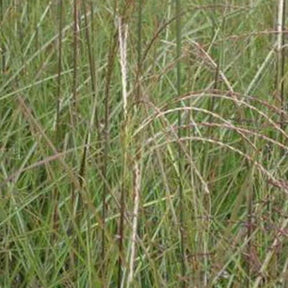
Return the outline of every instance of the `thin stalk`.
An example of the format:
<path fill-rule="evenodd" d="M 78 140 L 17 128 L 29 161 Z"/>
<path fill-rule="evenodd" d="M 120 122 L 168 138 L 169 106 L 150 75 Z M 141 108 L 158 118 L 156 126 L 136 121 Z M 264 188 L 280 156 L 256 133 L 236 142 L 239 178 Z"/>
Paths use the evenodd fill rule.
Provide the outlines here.
<path fill-rule="evenodd" d="M 110 90 L 112 77 L 115 58 L 117 46 L 117 32 L 112 35 L 110 41 L 109 50 L 107 63 L 107 67 L 105 79 L 106 83 L 105 84 L 105 88 L 104 95 L 105 93 L 104 106 L 105 113 L 104 118 L 104 127 L 103 131 L 104 135 L 103 144 L 104 145 L 103 150 L 104 151 L 103 156 L 103 160 L 102 173 L 104 180 L 105 184 L 103 188 L 103 192 L 101 196 L 102 200 L 102 224 L 101 247 L 101 257 L 103 261 L 102 272 L 102 276 L 104 285 L 105 287 L 105 274 L 104 276 L 105 268 L 105 259 L 106 255 L 105 250 L 106 245 L 105 241 L 106 237 L 105 233 L 106 225 L 105 223 L 106 219 L 106 198 L 109 192 L 109 188 L 107 183 L 109 183 L 108 178 L 107 171 L 108 159 L 110 148 L 110 137 L 109 133 L 110 129 L 109 117 L 110 111 Z M 114 10 L 114 15 L 116 12 L 116 4 Z"/>
<path fill-rule="evenodd" d="M 62 52 L 63 26 L 63 0 L 59 0 L 58 9 L 59 24 L 58 29 L 59 29 L 58 46 L 58 63 L 57 82 L 57 92 L 56 121 L 56 138 L 58 144 L 60 129 L 59 124 L 60 126 L 60 108 L 61 88 L 61 82 L 62 62 Z"/>
<path fill-rule="evenodd" d="M 285 61 L 285 55 L 283 47 L 284 47 L 285 43 L 285 38 L 283 32 L 285 29 L 285 0 L 279 0 L 278 7 L 277 31 L 278 32 L 277 39 L 277 84 L 276 82 L 277 88 L 277 93 L 280 99 L 280 101 L 281 109 L 285 109 L 284 85 Z M 281 123 L 281 128 L 284 129 L 284 115 L 282 112 L 280 121 Z"/>
<path fill-rule="evenodd" d="M 83 1 L 84 12 L 84 16 L 86 40 L 88 52 L 89 61 L 89 65 L 91 80 L 91 87 L 93 99 L 96 101 L 97 93 L 96 76 L 96 72 L 95 61 L 94 56 L 93 45 L 91 45 L 91 39 L 88 26 L 88 22 L 86 10 L 86 0 Z M 98 113 L 97 107 L 93 113 L 95 113 L 95 117 L 96 127 L 98 134 L 99 136 L 100 134 L 100 129 Z M 91 4 L 91 17 L 93 17 L 93 10 L 92 1 Z M 92 22 L 93 18 L 91 18 Z"/>
<path fill-rule="evenodd" d="M 81 160 L 81 163 L 79 171 L 79 182 L 81 189 L 83 186 L 85 178 L 86 160 L 88 152 L 88 145 L 90 141 L 90 132 L 88 131 L 85 138 L 83 152 Z"/>
<path fill-rule="evenodd" d="M 120 209 L 119 230 L 118 236 L 119 238 L 119 246 L 118 269 L 118 283 L 117 287 L 120 288 L 122 287 L 123 278 L 122 267 L 123 262 L 125 257 L 124 256 L 123 248 L 124 232 L 124 226 L 125 208 L 126 192 L 125 181 L 122 181 L 121 189 L 120 204 Z M 127 164 L 127 152 L 126 154 L 124 149 L 123 162 L 123 169 L 122 173 L 125 177 L 127 173 L 127 168 L 126 170 Z M 123 144 L 123 149 L 126 145 L 126 140 L 127 140 L 124 135 Z"/>
<path fill-rule="evenodd" d="M 131 245 L 131 249 L 129 265 L 129 271 L 127 287 L 130 287 L 131 284 L 133 284 L 134 274 L 134 265 L 136 253 L 137 230 L 139 213 L 140 194 L 141 184 L 141 173 L 138 161 L 138 158 L 135 162 L 134 169 L 133 185 L 134 207 L 132 217 L 132 228 Z"/>
<path fill-rule="evenodd" d="M 4 240 L 2 244 L 5 252 L 6 251 L 4 255 L 4 263 L 3 268 L 4 272 L 7 276 L 4 281 L 4 286 L 9 287 L 9 283 L 8 279 L 10 279 L 11 268 L 12 260 L 11 262 L 11 257 L 9 251 L 10 241 L 8 240 L 11 232 L 10 229 L 11 224 L 10 223 L 3 227 L 6 227 L 3 229 L 5 237 L 2 238 L 7 240 Z M 1 47 L 1 59 L 2 65 L 1 69 L 3 74 L 5 73 L 6 68 L 5 47 L 5 46 L 2 40 Z M 0 25 L 3 25 L 4 9 L 3 0 L 0 0 Z M 7 208 L 9 204 L 7 202 Z M 2 80 L 1 83 L 2 85 Z"/>
<path fill-rule="evenodd" d="M 180 203 L 180 240 L 181 262 L 181 272 L 182 280 L 181 286 L 186 287 L 185 277 L 186 273 L 185 257 L 184 242 L 184 224 L 183 201 L 183 185 L 182 181 L 183 165 L 183 156 L 181 146 L 180 144 L 178 147 L 178 170 L 179 176 L 178 174 L 179 179 L 178 179 Z M 180 60 L 182 52 L 181 41 L 181 4 L 180 0 L 175 0 L 176 16 L 176 49 L 177 65 L 176 69 L 177 77 L 177 81 L 176 85 L 177 91 L 177 96 L 180 97 L 181 95 L 181 64 Z M 181 109 L 178 112 L 178 127 L 180 128 L 182 125 L 182 120 Z M 182 139 L 182 129 L 178 129 L 178 139 Z"/>
<path fill-rule="evenodd" d="M 95 120 L 96 124 L 96 128 L 99 141 L 100 139 L 100 130 L 98 117 L 97 102 L 97 94 L 96 77 L 96 73 L 94 55 L 90 39 L 90 36 L 88 24 L 86 4 L 86 0 L 83 0 L 82 4 L 83 4 L 84 17 L 85 27 L 85 33 L 88 52 L 89 65 L 90 71 L 91 80 L 92 100 L 91 102 L 92 108 L 91 118 L 86 137 L 85 142 L 79 174 L 80 179 L 79 180 L 81 187 L 82 187 L 85 175 L 86 161 L 88 155 L 88 151 L 91 139 L 91 135 Z M 90 218 L 89 213 L 87 213 L 87 239 L 91 235 L 90 237 L 92 241 L 92 238 L 91 222 Z M 89 286 L 92 287 L 93 285 L 93 275 L 91 265 L 89 265 Z M 87 254 L 89 263 L 93 262 L 92 261 L 92 251 L 88 248 Z M 91 1 L 91 24 L 93 21 L 93 7 Z M 101 270 L 102 275 L 104 276 L 104 264 Z M 89 242 L 87 246 L 89 248 Z M 105 281 L 103 286 L 105 287 Z M 106 255 L 101 255 L 104 257 Z M 93 31 L 92 26 L 91 29 Z"/>
<path fill-rule="evenodd" d="M 124 240 L 124 221 L 125 213 L 126 189 L 127 191 L 126 183 L 128 168 L 128 162 L 127 141 L 128 133 L 127 120 L 128 122 L 127 97 L 127 50 L 128 26 L 120 16 L 118 19 L 118 28 L 120 59 L 121 71 L 122 87 L 123 109 L 123 146 L 123 163 L 122 180 L 122 184 L 120 200 L 120 209 L 119 232 L 119 248 L 118 271 L 118 288 L 122 287 L 122 283 L 124 283 L 124 278 L 122 274 L 122 266 L 124 258 L 123 244 Z"/>
<path fill-rule="evenodd" d="M 72 98 L 71 117 L 71 121 L 72 127 L 76 127 L 77 119 L 77 95 L 78 75 L 78 67 L 79 41 L 79 30 L 80 32 L 79 25 L 78 15 L 79 11 L 79 0 L 74 0 L 73 5 L 73 85 Z M 72 214 L 74 218 L 75 216 L 75 221 L 77 221 L 78 201 L 78 196 L 74 187 L 72 187 Z M 82 179 L 77 179 L 81 181 L 79 183 L 80 185 L 80 190 L 82 187 Z"/>
<path fill-rule="evenodd" d="M 277 24 L 276 31 L 277 29 L 276 50 L 277 55 L 276 70 L 276 84 L 275 82 L 277 99 L 280 103 L 280 109 L 282 109 L 280 115 L 280 129 L 285 130 L 285 126 L 284 122 L 285 112 L 284 113 L 285 107 L 284 86 L 285 59 L 284 48 L 285 42 L 284 35 L 283 31 L 285 30 L 285 0 L 279 0 L 278 3 Z M 271 257 L 271 263 L 269 272 L 273 278 L 277 276 L 278 270 L 277 272 L 278 256 L 275 252 Z M 283 135 L 279 135 L 279 139 L 281 143 L 287 139 L 283 140 Z M 270 209 L 273 211 L 273 203 L 271 203 Z M 279 153 L 284 156 L 283 151 Z M 273 220 L 273 213 L 272 216 L 272 222 Z"/>
<path fill-rule="evenodd" d="M 72 119 L 72 126 L 73 128 L 76 123 L 77 107 L 77 94 L 78 74 L 78 53 L 79 28 L 78 13 L 79 5 L 78 0 L 74 0 L 73 5 L 73 88 L 72 109 L 72 116 L 71 121 Z"/>
<path fill-rule="evenodd" d="M 55 136 L 56 140 L 55 140 L 57 151 L 60 151 L 60 144 L 62 139 L 60 139 L 61 131 L 59 130 L 63 129 L 60 124 L 60 110 L 61 88 L 61 83 L 62 61 L 62 45 L 63 31 L 62 33 L 63 25 L 63 0 L 59 0 L 58 3 L 58 34 L 59 32 L 58 41 L 58 59 L 57 78 L 56 111 L 56 115 Z M 58 231 L 58 223 L 59 219 L 58 210 L 59 194 L 58 187 L 55 187 L 54 192 L 53 200 L 54 204 L 53 225 L 53 227 L 54 231 Z M 57 163 L 56 166 L 58 166 Z"/>
<path fill-rule="evenodd" d="M 140 226 L 139 208 L 141 201 L 140 195 L 141 183 L 141 174 L 139 166 L 139 162 L 141 158 L 141 153 L 142 137 L 141 135 L 138 141 L 137 139 L 135 144 L 137 148 L 136 158 L 133 171 L 133 202 L 132 226 L 131 241 L 130 257 L 129 266 L 129 273 L 128 277 L 127 286 L 133 285 L 134 275 L 134 264 L 136 256 L 136 248 L 137 234 L 140 238 L 138 226 Z M 138 113 L 138 108 L 137 104 L 140 102 L 141 94 L 140 80 L 142 69 L 142 52 L 142 9 L 142 0 L 139 0 L 138 9 L 137 37 L 137 62 L 136 85 L 136 103 L 134 111 L 135 115 L 139 114 Z"/>
<path fill-rule="evenodd" d="M 220 54 L 215 61 L 215 69 L 213 89 L 218 89 L 219 83 L 220 72 L 221 70 L 220 69 L 222 54 L 224 47 L 223 43 L 225 42 L 221 43 L 221 52 L 218 54 Z M 212 30 L 212 34 L 211 41 L 212 41 L 216 40 L 214 39 L 215 37 L 220 25 L 217 24 L 216 16 L 215 15 L 215 11 L 213 11 L 212 16 L 211 15 L 213 25 Z M 212 98 L 210 102 L 210 111 L 214 111 L 215 102 L 215 98 Z M 223 12 L 223 22 L 222 20 L 221 27 L 223 31 L 225 27 L 225 16 Z M 212 47 L 214 48 L 211 49 L 215 50 L 216 53 L 215 52 L 214 56 L 212 52 L 213 58 L 215 59 L 216 54 L 217 48 Z M 213 3 L 216 7 L 216 1 L 214 0 Z"/>
<path fill-rule="evenodd" d="M 71 125 L 74 129 L 76 127 L 77 117 L 77 96 L 78 74 L 78 54 L 79 28 L 78 13 L 79 5 L 78 0 L 74 0 L 73 3 L 73 75 L 72 98 L 72 103 L 70 113 L 70 117 Z M 74 229 L 77 229 L 78 221 L 78 196 L 77 190 L 73 185 L 71 188 L 71 207 L 72 211 L 71 216 L 72 214 L 71 224 Z M 79 238 L 77 238 L 75 242 L 74 251 L 71 252 L 70 263 L 71 267 L 76 267 L 78 262 L 75 250 L 78 250 L 79 244 Z M 80 189 L 81 192 L 82 186 L 82 179 L 80 179 L 78 174 L 78 181 Z M 73 131 L 72 137 L 74 137 L 75 131 Z M 82 167 L 82 162 L 81 165 Z"/>
<path fill-rule="evenodd" d="M 211 53 L 213 58 L 215 61 L 215 65 L 214 80 L 213 89 L 216 90 L 220 87 L 219 83 L 221 67 L 222 54 L 224 50 L 224 41 L 221 45 L 219 49 L 213 46 L 216 39 L 218 31 L 216 30 L 222 29 L 224 33 L 225 25 L 225 12 L 223 12 L 222 23 L 217 23 L 216 12 L 214 8 L 211 16 L 212 22 L 212 26 L 211 45 L 213 45 L 212 49 Z M 203 242 L 203 257 L 205 269 L 204 275 L 204 279 L 203 283 L 206 288 L 208 281 L 208 276 L 210 272 L 208 269 L 209 265 L 209 258 L 208 245 L 210 230 L 210 220 L 207 226 L 207 230 L 204 231 L 203 239 L 205 239 Z M 203 172 L 209 171 L 210 166 L 213 169 L 213 165 L 211 162 L 208 151 L 210 146 L 206 144 L 204 149 L 205 157 L 203 162 L 204 166 Z M 203 205 L 207 211 L 203 212 L 208 214 L 208 219 L 211 219 L 211 196 L 206 192 L 203 198 Z M 215 108 L 215 100 L 216 100 L 213 96 L 208 104 L 210 112 L 214 112 Z M 209 137 L 213 138 L 213 127 L 208 127 L 208 133 Z M 208 182 L 210 179 L 214 173 L 212 169 L 212 172 L 208 172 Z M 213 121 L 213 117 L 211 114 L 209 117 L 209 122 Z M 213 4 L 216 8 L 216 1 L 214 0 Z"/>
<path fill-rule="evenodd" d="M 248 177 L 247 176 L 248 182 L 246 187 L 247 191 L 247 205 L 248 209 L 247 222 L 247 261 L 246 260 L 247 266 L 247 282 L 246 280 L 247 288 L 251 286 L 252 271 L 253 265 L 252 258 L 253 260 L 253 241 L 252 237 L 255 229 L 254 228 L 253 210 L 254 196 L 253 186 L 250 184 L 253 183 L 254 166 L 253 165 L 250 169 L 251 164 L 247 161 L 247 171 L 251 170 L 251 171 Z"/>
<path fill-rule="evenodd" d="M 4 73 L 6 69 L 6 65 L 5 50 L 5 46 L 3 42 L 2 42 L 1 46 L 1 50 L 2 58 L 1 56 L 2 60 L 1 58 L 2 64 L 2 73 Z M 3 0 L 1 0 L 0 3 L 0 24 L 3 25 L 3 19 L 4 13 Z"/>
<path fill-rule="evenodd" d="M 84 13 L 85 30 L 86 33 L 85 33 L 88 52 L 89 64 L 91 80 L 92 98 L 92 107 L 93 107 L 91 120 L 88 128 L 87 135 L 85 139 L 84 150 L 83 148 L 83 153 L 79 175 L 80 179 L 79 180 L 81 186 L 82 186 L 85 175 L 85 166 L 88 149 L 88 147 L 90 143 L 91 136 L 91 132 L 94 120 L 96 120 L 96 126 L 98 137 L 100 136 L 100 130 L 98 118 L 97 107 L 97 98 L 96 100 L 97 95 L 96 84 L 95 63 L 91 44 L 90 40 L 90 36 L 89 32 L 87 15 L 86 6 L 86 0 L 82 1 Z M 92 9 L 91 11 L 91 15 L 93 13 Z"/>
<path fill-rule="evenodd" d="M 276 93 L 279 98 L 280 102 L 280 108 L 284 111 L 286 108 L 286 103 L 284 93 L 284 87 L 285 81 L 284 83 L 285 65 L 285 55 L 284 51 L 285 39 L 283 31 L 285 30 L 285 4 L 286 0 L 279 0 L 278 3 L 277 29 L 277 41 L 276 46 L 277 56 L 276 89 Z M 277 273 L 277 266 L 278 256 L 276 252 L 272 258 L 272 262 L 274 262 L 274 265 L 271 265 L 271 273 L 272 277 L 276 277 Z M 285 111 L 280 113 L 280 128 L 285 131 Z M 286 139 L 284 140 L 282 135 L 280 135 L 279 142 L 287 141 Z M 284 155 L 284 150 L 281 155 L 285 156 Z"/>
<path fill-rule="evenodd" d="M 107 54 L 109 55 L 108 60 L 108 65 L 106 79 L 105 98 L 105 102 L 104 133 L 104 149 L 103 162 L 102 173 L 105 180 L 105 184 L 103 188 L 102 201 L 102 226 L 101 247 L 102 245 L 101 252 L 101 259 L 105 262 L 105 230 L 106 208 L 106 197 L 108 193 L 108 188 L 106 183 L 108 177 L 107 172 L 108 158 L 110 142 L 109 132 L 110 126 L 109 119 L 110 109 L 109 105 L 110 101 L 110 86 L 113 68 L 115 45 L 110 46 L 110 52 Z"/>
<path fill-rule="evenodd" d="M 136 100 L 139 101 L 140 101 L 140 79 L 142 68 L 142 25 L 142 0 L 139 0 L 138 16 L 137 33 L 137 65 L 136 84 L 136 88 L 137 86 L 136 93 Z"/>

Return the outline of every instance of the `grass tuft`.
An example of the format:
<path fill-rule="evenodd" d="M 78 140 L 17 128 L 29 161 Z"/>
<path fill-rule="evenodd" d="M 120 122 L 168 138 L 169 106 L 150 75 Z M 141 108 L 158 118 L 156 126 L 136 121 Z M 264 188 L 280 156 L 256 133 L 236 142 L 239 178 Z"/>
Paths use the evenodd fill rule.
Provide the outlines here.
<path fill-rule="evenodd" d="M 0 110 L 0 189 L 1 193 L 0 210 L 0 287 L 254 287 L 287 287 L 288 260 L 287 229 L 288 166 L 287 162 L 288 116 L 285 97 L 287 69 L 286 56 L 285 1 L 217 1 L 213 0 L 183 1 L 129 1 L 60 0 L 14 1 L 0 0 L 1 49 Z"/>

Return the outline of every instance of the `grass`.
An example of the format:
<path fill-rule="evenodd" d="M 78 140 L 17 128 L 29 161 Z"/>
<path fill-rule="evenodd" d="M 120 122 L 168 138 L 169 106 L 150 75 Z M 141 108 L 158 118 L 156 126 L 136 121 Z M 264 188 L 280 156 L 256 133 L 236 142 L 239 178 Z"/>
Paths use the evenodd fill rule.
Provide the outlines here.
<path fill-rule="evenodd" d="M 120 1 L 62 0 L 56 1 L 0 0 L 1 41 L 0 114 L 0 207 L 0 287 L 266 287 L 288 287 L 287 203 L 288 185 L 287 145 L 288 135 L 286 126 L 288 119 L 286 96 L 287 84 L 285 9 L 284 1 L 249 0 L 231 1 L 200 0 L 196 1 Z"/>

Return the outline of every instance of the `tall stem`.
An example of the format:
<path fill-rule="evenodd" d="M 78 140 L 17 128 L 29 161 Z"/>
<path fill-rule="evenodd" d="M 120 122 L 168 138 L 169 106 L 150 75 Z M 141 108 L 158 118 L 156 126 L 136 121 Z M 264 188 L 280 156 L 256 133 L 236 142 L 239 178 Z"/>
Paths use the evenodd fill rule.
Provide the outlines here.
<path fill-rule="evenodd" d="M 184 238 L 184 225 L 183 202 L 183 185 L 182 181 L 183 163 L 183 155 L 180 143 L 179 142 L 178 151 L 178 170 L 179 184 L 178 182 L 179 187 L 180 207 L 180 240 L 181 262 L 181 272 L 183 281 L 182 282 L 182 287 L 186 287 L 185 280 L 186 268 L 185 261 Z M 177 77 L 177 96 L 180 97 L 181 95 L 181 64 L 180 60 L 182 51 L 181 42 L 181 5 L 180 0 L 175 0 L 176 4 L 176 45 L 177 65 L 176 69 Z M 180 141 L 182 134 L 181 126 L 182 124 L 182 117 L 180 109 L 178 115 L 178 140 Z"/>

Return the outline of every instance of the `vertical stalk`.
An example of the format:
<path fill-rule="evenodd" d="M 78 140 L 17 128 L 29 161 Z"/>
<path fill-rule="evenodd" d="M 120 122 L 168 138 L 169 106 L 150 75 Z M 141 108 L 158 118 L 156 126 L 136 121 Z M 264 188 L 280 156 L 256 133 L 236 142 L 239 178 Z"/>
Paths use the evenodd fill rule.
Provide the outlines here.
<path fill-rule="evenodd" d="M 78 74 L 78 66 L 77 68 L 78 62 L 78 48 L 79 28 L 78 13 L 79 5 L 78 0 L 74 0 L 73 5 L 73 55 L 74 53 L 73 61 L 73 89 L 72 110 L 72 125 L 74 128 L 76 123 L 77 107 L 77 94 Z"/>
<path fill-rule="evenodd" d="M 98 138 L 100 134 L 100 132 L 97 109 L 97 101 L 96 96 L 97 98 L 96 84 L 95 67 L 95 63 L 92 51 L 92 47 L 90 41 L 90 37 L 88 23 L 86 5 L 86 0 L 83 0 L 82 5 L 83 3 L 83 5 L 85 28 L 86 44 L 87 44 L 89 64 L 91 80 L 92 98 L 91 104 L 93 108 L 90 123 L 85 140 L 85 142 L 79 175 L 79 180 L 81 188 L 82 186 L 85 175 L 85 169 L 86 159 L 91 137 L 91 132 L 93 125 L 94 120 L 96 119 L 96 123 Z M 92 9 L 91 11 L 91 15 L 93 13 Z"/>
<path fill-rule="evenodd" d="M 136 150 L 135 163 L 133 169 L 133 204 L 132 223 L 131 244 L 130 255 L 129 268 L 129 272 L 127 284 L 127 288 L 133 285 L 134 275 L 134 264 L 136 256 L 136 243 L 137 233 L 139 236 L 138 226 L 139 228 L 139 208 L 140 204 L 141 174 L 141 169 L 139 163 L 141 158 L 142 152 L 141 146 L 142 142 L 141 135 L 138 140 L 135 141 Z M 137 62 L 136 85 L 136 103 L 134 111 L 135 115 L 139 114 L 138 113 L 138 107 L 137 105 L 140 101 L 141 94 L 140 80 L 142 68 L 141 62 L 142 54 L 141 55 L 142 46 L 142 0 L 139 0 L 138 9 L 137 37 Z"/>
<path fill-rule="evenodd" d="M 62 45 L 63 31 L 62 33 L 63 27 L 63 0 L 59 0 L 58 5 L 58 10 L 59 24 L 58 29 L 59 27 L 58 48 L 58 63 L 57 82 L 57 93 L 56 122 L 56 138 L 57 142 L 55 143 L 58 143 L 60 130 L 59 124 L 60 126 L 60 108 L 61 88 L 61 82 L 62 62 Z"/>
<path fill-rule="evenodd" d="M 56 150 L 60 151 L 61 144 L 61 140 L 62 140 L 60 136 L 62 132 L 61 131 L 62 128 L 60 122 L 60 110 L 61 88 L 61 84 L 62 62 L 62 45 L 63 31 L 62 33 L 63 27 L 63 0 L 59 0 L 58 3 L 57 7 L 58 20 L 58 59 L 57 76 L 56 109 L 56 114 L 55 135 Z M 58 212 L 59 192 L 58 187 L 55 187 L 53 195 L 54 208 L 53 219 L 53 228 L 55 232 L 58 230 L 58 223 L 59 217 Z M 57 163 L 56 165 L 56 170 L 57 168 Z M 55 234 L 54 238 L 55 236 L 56 238 L 56 232 Z"/>
<path fill-rule="evenodd" d="M 96 74 L 95 60 L 94 57 L 93 45 L 91 45 L 91 37 L 89 33 L 88 23 L 86 7 L 86 0 L 83 0 L 84 14 L 86 41 L 88 51 L 89 65 L 91 80 L 91 85 L 92 95 L 93 101 L 97 102 L 97 98 L 96 100 L 97 95 Z M 99 137 L 100 135 L 100 129 L 98 113 L 97 107 L 95 105 L 95 112 L 94 110 L 92 114 L 96 116 L 92 118 L 94 119 L 95 118 L 97 132 Z M 92 1 L 91 3 L 91 10 L 90 8 L 91 14 L 91 21 L 93 21 L 93 10 Z M 93 34 L 93 30 L 91 27 L 92 32 Z"/>
<path fill-rule="evenodd" d="M 136 93 L 136 100 L 139 101 L 140 101 L 140 79 L 142 68 L 142 52 L 141 54 L 142 46 L 142 3 L 143 5 L 142 0 L 139 0 L 138 16 L 137 33 L 138 34 L 137 37 L 137 71 L 136 84 L 137 88 Z"/>
<path fill-rule="evenodd" d="M 178 168 L 179 186 L 180 208 L 180 240 L 181 262 L 181 272 L 183 280 L 181 286 L 186 287 L 185 281 L 186 269 L 185 261 L 184 240 L 184 225 L 183 202 L 183 185 L 182 181 L 183 163 L 183 156 L 181 146 L 179 142 L 178 151 Z M 181 95 L 181 64 L 180 59 L 182 51 L 181 42 L 181 5 L 180 0 L 175 0 L 176 16 L 176 47 L 177 65 L 176 69 L 177 77 L 177 82 L 176 86 L 177 90 L 177 96 L 180 97 Z M 182 123 L 182 119 L 181 110 L 178 110 L 178 140 L 180 141 L 182 135 L 182 131 L 181 127 Z"/>
<path fill-rule="evenodd" d="M 280 103 L 280 109 L 285 110 L 286 103 L 284 95 L 284 79 L 285 61 L 284 46 L 285 42 L 284 35 L 283 31 L 285 30 L 285 0 L 278 0 L 277 26 L 276 28 L 277 32 L 276 49 L 277 56 L 276 69 L 276 91 L 277 99 Z M 277 277 L 278 271 L 277 267 L 278 263 L 278 253 L 274 253 L 271 257 L 270 272 L 272 278 Z M 284 116 L 285 112 L 281 112 L 280 117 L 280 125 L 281 129 L 285 130 Z M 281 132 L 279 138 L 280 142 L 286 141 Z M 273 204 L 272 202 L 270 208 L 272 212 Z M 279 151 L 283 155 L 284 151 Z M 272 217 L 272 222 L 274 217 L 273 212 Z"/>
<path fill-rule="evenodd" d="M 78 4 L 79 6 L 78 0 L 74 0 L 73 3 L 73 76 L 72 99 L 72 106 L 70 111 L 71 123 L 72 127 L 76 127 L 77 117 L 77 95 L 78 73 L 78 42 L 79 32 L 78 9 Z M 76 194 L 77 190 L 74 186 L 72 186 L 71 197 L 71 208 L 72 222 L 76 221 L 72 225 L 76 228 L 78 224 L 78 194 Z M 73 267 L 77 265 L 76 253 L 73 251 L 71 255 L 71 266 Z M 79 243 L 77 238 L 75 244 L 75 250 L 78 250 Z M 73 129 L 73 138 L 77 130 Z M 79 188 L 81 189 L 81 185 L 78 177 Z"/>
<path fill-rule="evenodd" d="M 3 236 L 1 236 L 1 238 L 3 237 L 2 243 L 4 251 L 8 251 L 4 253 L 4 258 L 2 266 L 4 271 L 3 271 L 5 276 L 6 273 L 6 277 L 4 277 L 3 285 L 8 288 L 10 284 L 11 285 L 8 280 L 11 276 L 11 265 L 13 265 L 13 263 L 10 256 L 9 249 L 10 243 L 9 239 L 10 233 L 10 220 L 3 228 Z M 2 75 L 4 74 L 6 69 L 5 48 L 3 41 L 2 40 L 1 47 L 1 59 L 2 65 L 1 69 L 2 71 Z M 5 0 L 0 0 L 0 24 L 2 27 L 3 23 L 4 12 L 3 1 Z M 3 76 L 1 80 L 1 86 L 4 81 L 5 81 Z M 10 206 L 9 201 L 7 201 L 7 207 Z M 15 277 L 19 277 L 21 275 L 17 274 L 19 275 Z"/>
<path fill-rule="evenodd" d="M 127 56 L 127 44 L 128 30 L 128 26 L 120 16 L 118 19 L 118 33 L 119 41 L 120 61 L 121 71 L 122 87 L 123 109 L 123 145 L 122 143 L 123 151 L 123 161 L 122 184 L 120 200 L 120 212 L 119 235 L 119 248 L 118 271 L 118 288 L 122 287 L 122 283 L 125 283 L 122 274 L 122 265 L 124 258 L 123 244 L 124 240 L 124 224 L 126 193 L 127 188 L 126 185 L 126 181 L 128 169 L 127 165 L 128 161 L 127 160 L 128 156 L 127 151 L 127 141 L 128 131 L 127 123 L 128 119 L 127 102 Z"/>
<path fill-rule="evenodd" d="M 3 42 L 2 41 L 1 48 L 1 56 L 2 60 L 1 58 L 2 66 L 2 73 L 5 73 L 6 67 L 5 49 L 5 46 Z M 3 19 L 4 13 L 3 0 L 0 0 L 0 22 L 2 26 L 3 24 Z"/>
<path fill-rule="evenodd" d="M 110 93 L 111 81 L 113 72 L 113 68 L 117 46 L 117 32 L 111 36 L 108 55 L 106 75 L 105 78 L 105 91 L 104 108 L 105 112 L 104 119 L 104 128 L 103 135 L 104 133 L 103 146 L 103 157 L 102 174 L 104 179 L 105 179 L 104 183 L 103 192 L 101 196 L 102 200 L 102 224 L 101 247 L 101 257 L 103 261 L 103 266 L 101 270 L 103 283 L 105 288 L 105 265 L 106 251 L 105 253 L 106 245 L 106 240 L 105 242 L 106 237 L 105 233 L 106 225 L 105 226 L 106 218 L 106 198 L 108 191 L 107 183 L 109 183 L 108 178 L 107 172 L 108 160 L 110 145 L 110 125 L 109 121 L 110 107 Z M 113 20 L 116 14 L 117 6 L 117 1 L 115 1 L 114 11 Z"/>
<path fill-rule="evenodd" d="M 127 284 L 127 288 L 128 288 L 133 284 L 134 276 L 134 265 L 136 253 L 136 245 L 137 231 L 139 212 L 140 195 L 141 183 L 141 173 L 138 161 L 138 159 L 135 160 L 133 177 L 133 195 L 134 201 L 133 206 L 134 206 L 133 210 L 132 219 L 132 226 L 131 245 L 131 249 L 129 265 L 129 272 Z M 138 152 L 141 154 L 141 151 Z"/>
<path fill-rule="evenodd" d="M 277 94 L 280 99 L 280 101 L 281 109 L 285 109 L 284 87 L 285 57 L 284 49 L 283 48 L 285 44 L 285 39 L 283 33 L 285 29 L 285 0 L 279 0 L 278 5 L 277 29 L 278 34 L 277 35 L 277 69 L 276 84 Z M 282 130 L 284 127 L 284 116 L 282 112 L 281 115 L 280 123 Z"/>
<path fill-rule="evenodd" d="M 252 237 L 254 230 L 253 208 L 254 196 L 254 192 L 253 185 L 250 184 L 253 183 L 254 166 L 250 168 L 250 166 L 248 162 L 247 164 L 247 170 L 251 171 L 248 177 L 246 178 L 248 179 L 246 188 L 247 205 L 248 210 L 247 225 L 247 259 L 246 264 L 247 262 L 247 279 L 246 283 L 247 287 L 251 287 L 251 280 L 253 276 L 252 274 L 253 262 L 252 263 L 253 257 L 253 244 Z"/>

